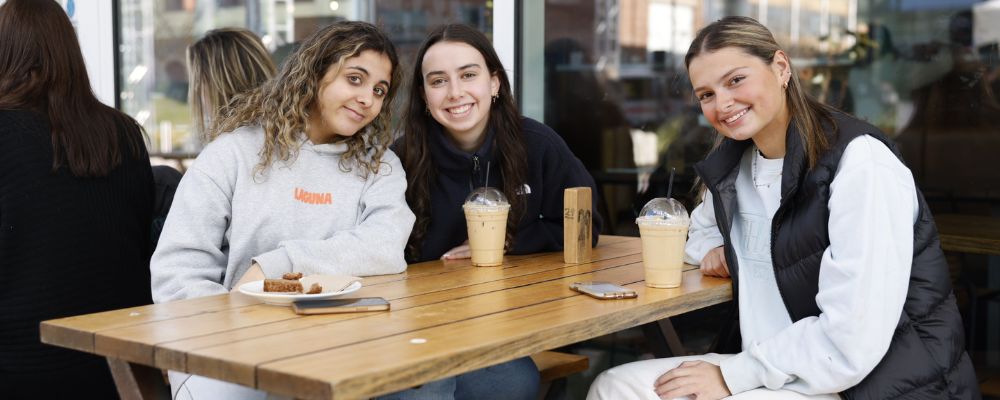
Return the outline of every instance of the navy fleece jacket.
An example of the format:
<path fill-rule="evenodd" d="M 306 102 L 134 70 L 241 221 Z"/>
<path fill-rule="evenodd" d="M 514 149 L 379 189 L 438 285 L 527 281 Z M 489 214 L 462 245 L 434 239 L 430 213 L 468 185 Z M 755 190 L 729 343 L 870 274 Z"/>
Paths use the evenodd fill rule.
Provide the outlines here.
<path fill-rule="evenodd" d="M 518 227 L 514 245 L 509 254 L 524 254 L 563 250 L 563 192 L 567 187 L 591 186 L 593 195 L 593 245 L 597 244 L 603 221 L 597 211 L 597 192 L 594 181 L 579 159 L 575 157 L 561 137 L 546 125 L 525 116 L 522 120 L 528 162 L 526 186 L 522 190 L 527 197 L 526 208 Z M 498 163 L 494 162 L 496 149 L 493 132 L 489 131 L 483 145 L 474 154 L 462 151 L 446 138 L 439 123 L 432 123 L 428 130 L 429 147 L 437 174 L 431 186 L 431 220 L 420 250 L 419 259 L 407 261 L 418 262 L 440 258 L 444 253 L 467 240 L 467 230 L 462 205 L 473 188 L 483 186 L 488 181 L 489 186 L 500 188 L 502 179 Z M 402 142 L 401 138 L 393 148 L 399 149 Z"/>

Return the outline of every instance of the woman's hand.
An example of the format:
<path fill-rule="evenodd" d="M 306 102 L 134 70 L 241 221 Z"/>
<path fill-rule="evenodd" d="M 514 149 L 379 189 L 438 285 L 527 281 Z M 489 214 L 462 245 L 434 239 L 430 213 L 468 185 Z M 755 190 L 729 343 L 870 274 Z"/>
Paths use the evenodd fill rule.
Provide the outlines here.
<path fill-rule="evenodd" d="M 240 286 L 246 283 L 259 280 L 262 280 L 266 278 L 259 264 L 255 262 L 253 262 L 250 268 L 233 287 L 231 291 L 236 292 Z"/>
<path fill-rule="evenodd" d="M 703 274 L 709 276 L 726 277 L 730 276 L 723 245 L 709 251 L 702 259 L 700 269 Z"/>
<path fill-rule="evenodd" d="M 699 400 L 712 400 L 721 399 L 731 395 L 722 375 L 720 367 L 712 363 L 701 361 L 688 361 L 682 363 L 676 368 L 667 372 L 656 380 L 654 390 L 661 399 L 667 400 L 685 396 L 690 396 Z"/>
<path fill-rule="evenodd" d="M 471 250 L 467 239 L 463 244 L 452 249 L 446 252 L 441 256 L 441 260 L 449 260 L 466 259 L 471 258 Z"/>

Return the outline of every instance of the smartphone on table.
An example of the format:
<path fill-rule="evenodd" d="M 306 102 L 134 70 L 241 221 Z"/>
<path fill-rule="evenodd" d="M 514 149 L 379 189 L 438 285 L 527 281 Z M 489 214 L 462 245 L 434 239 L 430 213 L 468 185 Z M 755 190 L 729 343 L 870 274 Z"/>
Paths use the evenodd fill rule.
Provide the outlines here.
<path fill-rule="evenodd" d="M 292 306 L 295 313 L 304 315 L 334 313 L 362 312 L 373 311 L 382 311 L 390 309 L 390 303 L 383 298 L 379 297 L 367 297 L 365 298 L 352 298 L 302 301 L 294 302 Z"/>
<path fill-rule="evenodd" d="M 578 282 L 570 285 L 571 289 L 599 299 L 625 299 L 638 297 L 637 293 L 633 290 L 607 282 L 597 281 L 592 282 Z"/>

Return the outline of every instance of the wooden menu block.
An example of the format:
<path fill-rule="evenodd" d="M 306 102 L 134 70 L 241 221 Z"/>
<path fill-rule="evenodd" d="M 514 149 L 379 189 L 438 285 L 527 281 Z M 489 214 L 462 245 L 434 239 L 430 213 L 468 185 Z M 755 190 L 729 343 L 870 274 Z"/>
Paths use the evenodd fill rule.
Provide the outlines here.
<path fill-rule="evenodd" d="M 564 189 L 564 263 L 585 263 L 591 261 L 592 251 L 592 195 L 590 187 L 576 187 Z"/>

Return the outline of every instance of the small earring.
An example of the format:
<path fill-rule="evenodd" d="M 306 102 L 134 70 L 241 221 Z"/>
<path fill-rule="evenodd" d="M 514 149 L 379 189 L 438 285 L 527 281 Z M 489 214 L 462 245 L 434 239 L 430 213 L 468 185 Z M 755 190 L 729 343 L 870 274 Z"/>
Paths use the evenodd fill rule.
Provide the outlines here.
<path fill-rule="evenodd" d="M 497 93 L 492 96 L 492 103 L 496 103 L 497 100 L 499 96 L 499 93 Z"/>
<path fill-rule="evenodd" d="M 426 115 L 430 115 L 429 107 L 425 107 L 425 113 Z"/>
<path fill-rule="evenodd" d="M 787 89 L 788 87 L 788 83 L 787 81 L 783 83 L 782 86 L 783 89 Z"/>

